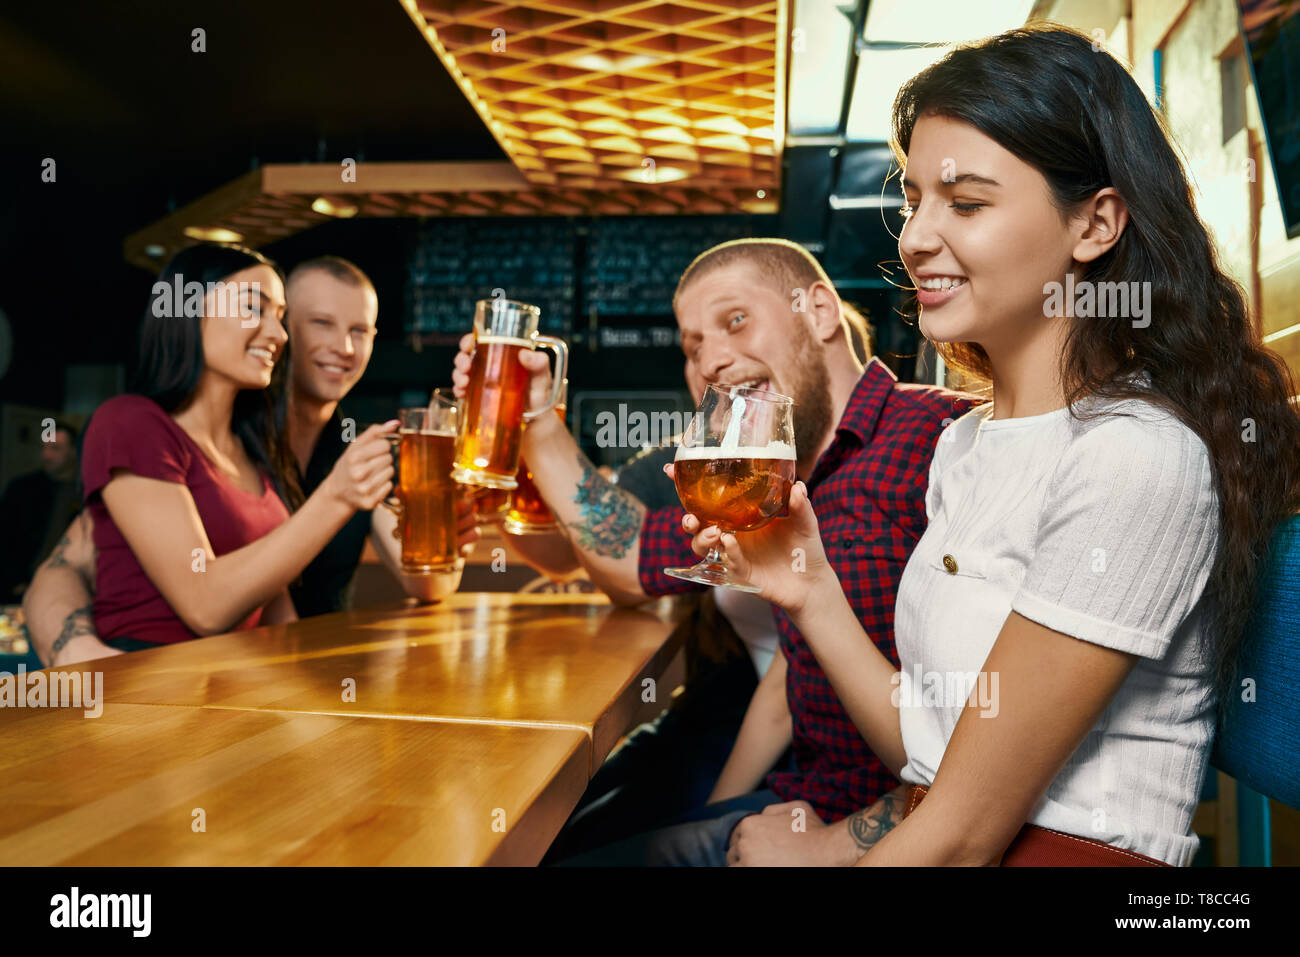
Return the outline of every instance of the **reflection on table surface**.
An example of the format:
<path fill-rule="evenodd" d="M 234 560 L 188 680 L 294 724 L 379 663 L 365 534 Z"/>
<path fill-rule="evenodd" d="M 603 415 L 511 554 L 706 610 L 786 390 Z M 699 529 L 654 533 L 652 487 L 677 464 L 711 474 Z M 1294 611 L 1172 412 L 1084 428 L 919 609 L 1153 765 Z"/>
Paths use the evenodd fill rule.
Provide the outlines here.
<path fill-rule="evenodd" d="M 679 612 L 672 600 L 621 610 L 600 596 L 483 594 L 460 594 L 436 606 L 395 605 L 385 609 L 341 613 L 109 659 L 101 663 L 107 702 L 184 705 L 336 714 L 434 718 L 570 726 L 592 735 L 595 763 L 600 764 L 643 704 L 646 678 L 657 680 L 678 648 L 665 643 Z"/>
<path fill-rule="evenodd" d="M 87 719 L 80 708 L 0 709 L 0 864 L 422 864 L 537 863 L 578 800 L 592 773 L 631 725 L 669 702 L 672 688 L 657 686 L 680 644 L 672 630 L 685 610 L 671 599 L 622 610 L 598 595 L 459 594 L 433 607 L 399 603 L 208 638 L 59 669 L 103 672 L 103 715 Z"/>
<path fill-rule="evenodd" d="M 0 730 L 0 865 L 331 865 L 531 863 L 538 861 L 586 786 L 590 744 L 580 731 L 161 706 L 118 704 L 91 721 L 73 709 L 13 711 Z"/>

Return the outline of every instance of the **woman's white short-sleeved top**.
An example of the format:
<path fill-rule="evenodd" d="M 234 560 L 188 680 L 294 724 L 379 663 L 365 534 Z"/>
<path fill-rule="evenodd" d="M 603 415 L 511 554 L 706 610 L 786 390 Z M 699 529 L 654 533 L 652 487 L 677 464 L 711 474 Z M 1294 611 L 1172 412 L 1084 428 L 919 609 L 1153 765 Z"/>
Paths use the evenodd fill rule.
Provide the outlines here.
<path fill-rule="evenodd" d="M 970 690 L 996 707 L 996 683 L 976 678 L 1011 611 L 1061 633 L 1140 656 L 1126 682 L 1028 817 L 1028 822 L 1105 842 L 1181 866 L 1190 863 L 1199 841 L 1190 831 L 1212 740 L 1215 707 L 1210 668 L 1200 646 L 1210 615 L 1205 590 L 1217 547 L 1218 506 L 1207 451 L 1198 436 L 1170 414 L 1142 400 L 1090 404 L 1102 417 L 1078 420 L 1065 409 L 1026 418 L 993 419 L 991 404 L 970 411 L 945 430 L 936 446 L 926 503 L 929 523 L 907 565 L 898 589 L 895 633 L 901 668 L 897 697 L 907 762 L 901 776 L 908 783 L 931 784 Z"/>

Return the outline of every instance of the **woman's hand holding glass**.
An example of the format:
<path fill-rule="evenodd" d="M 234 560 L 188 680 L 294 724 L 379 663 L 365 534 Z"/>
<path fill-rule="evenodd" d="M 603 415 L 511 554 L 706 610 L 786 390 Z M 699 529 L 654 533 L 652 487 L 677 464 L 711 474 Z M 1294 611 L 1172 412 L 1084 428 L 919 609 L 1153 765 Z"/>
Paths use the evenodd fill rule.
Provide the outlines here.
<path fill-rule="evenodd" d="M 757 587 L 759 596 L 796 615 L 807 607 L 810 597 L 829 582 L 839 589 L 838 581 L 828 562 L 816 519 L 804 483 L 798 480 L 793 486 L 789 498 L 788 517 L 776 518 L 761 528 L 738 535 L 723 532 L 715 525 L 703 526 L 695 515 L 688 513 L 683 516 L 682 529 L 693 536 L 692 549 L 698 556 L 707 557 L 711 549 L 720 545 L 725 553 L 727 565 L 735 575 Z M 672 479 L 674 465 L 665 465 L 665 471 Z"/>
<path fill-rule="evenodd" d="M 398 421 L 394 419 L 381 424 L 372 425 L 353 440 L 337 461 L 321 487 L 331 496 L 353 510 L 371 510 L 379 506 L 392 490 L 395 473 L 392 460 L 392 448 L 388 437 L 397 427 Z"/>
<path fill-rule="evenodd" d="M 787 507 L 796 471 L 791 398 L 767 390 L 708 384 L 695 414 L 681 436 L 671 473 L 683 508 L 727 533 L 759 531 Z M 689 581 L 759 594 L 760 588 L 728 565 L 724 552 L 716 544 L 694 567 L 664 568 L 665 575 Z"/>

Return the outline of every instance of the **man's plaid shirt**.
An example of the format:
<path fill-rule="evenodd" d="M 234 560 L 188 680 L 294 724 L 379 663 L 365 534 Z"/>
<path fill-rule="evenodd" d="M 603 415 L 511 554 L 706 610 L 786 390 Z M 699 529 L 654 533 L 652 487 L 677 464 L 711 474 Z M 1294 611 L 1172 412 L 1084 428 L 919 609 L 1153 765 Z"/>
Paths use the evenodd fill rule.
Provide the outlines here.
<path fill-rule="evenodd" d="M 934 448 L 943 428 L 977 403 L 972 397 L 933 387 L 901 384 L 884 364 L 873 358 L 853 391 L 830 445 L 818 460 L 807 484 L 827 556 L 856 615 L 879 649 L 898 667 L 893 628 L 896 592 L 904 567 L 926 526 L 925 496 Z M 774 606 L 783 654 L 788 662 L 787 699 L 792 719 L 793 749 L 798 771 L 771 773 L 767 785 L 783 800 L 807 800 L 825 822 L 833 822 L 871 804 L 900 783 L 866 745 L 801 634 L 782 610 Z M 639 580 L 647 595 L 679 593 L 701 587 L 662 574 L 664 568 L 695 563 L 688 536 L 681 529 L 680 507 L 649 511 L 640 539 Z"/>

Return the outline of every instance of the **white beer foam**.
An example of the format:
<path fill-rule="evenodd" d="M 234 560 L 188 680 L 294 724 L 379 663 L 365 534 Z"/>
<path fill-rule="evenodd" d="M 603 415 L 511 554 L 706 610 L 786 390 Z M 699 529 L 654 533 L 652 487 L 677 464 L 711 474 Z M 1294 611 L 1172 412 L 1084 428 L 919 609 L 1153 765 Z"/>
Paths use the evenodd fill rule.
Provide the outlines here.
<path fill-rule="evenodd" d="M 503 336 L 485 335 L 480 337 L 476 337 L 476 343 L 486 345 L 516 345 L 531 350 L 536 346 L 535 340 Z"/>
<path fill-rule="evenodd" d="M 751 446 L 743 446 L 732 448 L 724 448 L 720 446 L 699 446 L 691 447 L 681 446 L 677 449 L 675 461 L 739 459 L 795 460 L 796 456 L 794 446 L 781 442 L 774 442 L 765 447 Z"/>
<path fill-rule="evenodd" d="M 731 396 L 731 413 L 729 423 L 721 443 L 722 449 L 729 453 L 737 447 L 746 404 L 744 397 L 739 395 L 733 390 Z"/>

